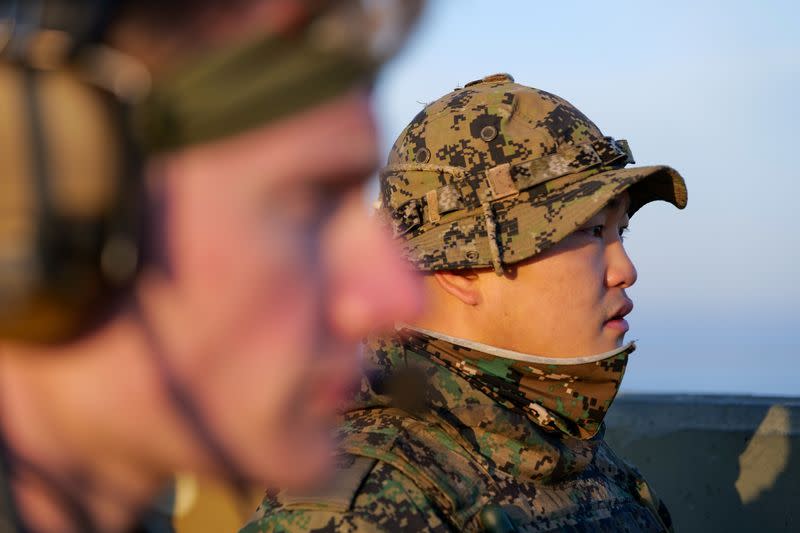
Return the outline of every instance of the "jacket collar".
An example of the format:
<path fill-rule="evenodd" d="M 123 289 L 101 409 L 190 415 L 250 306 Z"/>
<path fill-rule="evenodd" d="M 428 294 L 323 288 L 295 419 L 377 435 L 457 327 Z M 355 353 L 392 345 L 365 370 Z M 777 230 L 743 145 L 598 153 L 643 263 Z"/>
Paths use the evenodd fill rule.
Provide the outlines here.
<path fill-rule="evenodd" d="M 552 481 L 580 472 L 588 466 L 602 440 L 603 430 L 590 440 L 580 440 L 554 427 L 543 427 L 541 422 L 509 402 L 501 402 L 479 390 L 461 376 L 432 359 L 426 349 L 430 337 L 419 331 L 404 329 L 392 335 L 372 338 L 367 340 L 365 358 L 374 367 L 366 375 L 355 409 L 382 406 L 400 407 L 415 416 L 448 427 L 455 438 L 465 440 L 472 451 L 481 455 L 496 467 L 521 480 L 545 479 Z M 453 350 L 463 350 L 464 347 L 449 343 Z M 450 342 L 439 338 L 437 344 Z M 558 413 L 547 413 L 558 418 Z"/>

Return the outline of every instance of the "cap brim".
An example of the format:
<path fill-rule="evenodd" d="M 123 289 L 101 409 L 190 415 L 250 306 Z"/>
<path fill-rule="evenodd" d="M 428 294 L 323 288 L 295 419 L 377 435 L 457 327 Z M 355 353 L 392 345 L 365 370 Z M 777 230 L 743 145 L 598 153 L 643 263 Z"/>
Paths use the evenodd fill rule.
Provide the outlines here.
<path fill-rule="evenodd" d="M 610 200 L 629 189 L 631 198 L 629 214 L 636 212 L 642 205 L 655 200 L 664 200 L 680 208 L 686 207 L 687 197 L 685 182 L 678 172 L 668 166 L 650 166 L 568 175 L 521 192 L 517 195 L 495 203 L 492 208 L 497 227 L 497 236 L 502 263 L 513 264 L 541 253 L 574 231 L 606 206 Z M 430 271 L 443 269 L 488 268 L 493 267 L 493 254 L 488 237 L 489 233 L 483 212 L 476 209 L 470 216 L 447 220 L 415 235 L 409 233 L 403 244 L 405 255 L 419 270 Z"/>
<path fill-rule="evenodd" d="M 531 257 L 545 250 L 571 233 L 600 211 L 614 198 L 627 190 L 630 194 L 631 202 L 629 210 L 630 216 L 647 203 L 658 200 L 666 201 L 681 209 L 687 205 L 687 192 L 684 179 L 677 171 L 667 166 L 650 166 L 619 169 L 593 174 L 559 187 L 558 180 L 548 185 L 546 194 L 538 187 L 522 193 L 506 206 L 497 209 L 501 226 L 507 226 L 498 235 L 504 263 L 511 264 Z M 516 231 L 510 231 L 510 226 L 502 221 L 516 221 Z"/>

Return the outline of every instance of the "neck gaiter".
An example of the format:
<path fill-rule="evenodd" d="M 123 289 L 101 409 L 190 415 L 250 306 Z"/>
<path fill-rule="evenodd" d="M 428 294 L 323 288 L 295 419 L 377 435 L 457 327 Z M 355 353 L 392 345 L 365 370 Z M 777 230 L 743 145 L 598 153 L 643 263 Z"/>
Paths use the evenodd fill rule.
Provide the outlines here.
<path fill-rule="evenodd" d="M 636 348 L 632 342 L 612 351 L 591 356 L 568 358 L 541 357 L 511 351 L 414 327 L 403 326 L 398 332 L 405 344 L 459 375 L 473 386 L 498 402 L 523 411 L 543 428 L 562 432 L 581 439 L 589 439 L 596 435 L 608 410 L 618 391 L 630 355 Z"/>

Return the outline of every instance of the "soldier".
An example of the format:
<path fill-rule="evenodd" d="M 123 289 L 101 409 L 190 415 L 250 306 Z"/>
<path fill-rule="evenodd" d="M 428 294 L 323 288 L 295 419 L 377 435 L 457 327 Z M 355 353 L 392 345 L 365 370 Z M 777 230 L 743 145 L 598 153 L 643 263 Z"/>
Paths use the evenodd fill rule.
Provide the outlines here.
<path fill-rule="evenodd" d="M 684 181 L 676 171 L 666 166 L 623 168 L 634 161 L 627 142 L 607 137 L 572 104 L 550 93 L 517 84 L 510 75 L 497 74 L 472 82 L 425 107 L 401 133 L 380 176 L 382 209 L 411 262 L 425 274 L 426 311 L 414 324 L 397 324 L 395 331 L 369 339 L 366 356 L 376 369 L 364 378 L 361 392 L 343 419 L 338 481 L 310 494 L 291 490 L 269 491 L 245 532 L 422 531 L 671 531 L 670 514 L 635 468 L 618 458 L 603 440 L 603 418 L 615 396 L 634 345 L 622 341 L 628 326 L 624 317 L 633 307 L 625 292 L 636 280 L 636 271 L 621 243 L 630 216 L 647 202 L 664 199 L 683 209 L 687 199 Z"/>
<path fill-rule="evenodd" d="M 385 237 L 366 222 L 359 189 L 377 163 L 370 89 L 377 70 L 404 37 L 420 3 L 298 0 L 143 0 L 114 2 L 91 0 L 0 0 L 0 453 L 0 531 L 63 532 L 128 531 L 175 471 L 191 471 L 238 486 L 249 483 L 303 486 L 329 470 L 336 406 L 351 392 L 359 374 L 358 341 L 370 329 L 418 308 L 419 286 Z"/>

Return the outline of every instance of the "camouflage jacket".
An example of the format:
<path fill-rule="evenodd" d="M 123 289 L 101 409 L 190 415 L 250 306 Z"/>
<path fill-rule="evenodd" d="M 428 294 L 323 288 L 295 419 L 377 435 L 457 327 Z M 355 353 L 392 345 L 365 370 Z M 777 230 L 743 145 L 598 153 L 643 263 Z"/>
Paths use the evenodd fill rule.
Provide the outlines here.
<path fill-rule="evenodd" d="M 395 336 L 369 341 L 366 357 L 379 368 L 365 378 L 356 405 L 346 413 L 340 433 L 342 453 L 334 481 L 314 493 L 298 494 L 270 490 L 243 533 L 269 532 L 478 531 L 529 532 L 562 531 L 671 531 L 670 515 L 637 470 L 617 457 L 602 438 L 602 431 L 591 440 L 581 440 L 557 431 L 545 430 L 522 412 L 496 402 L 450 370 L 431 361 L 417 341 L 412 347 Z"/>

